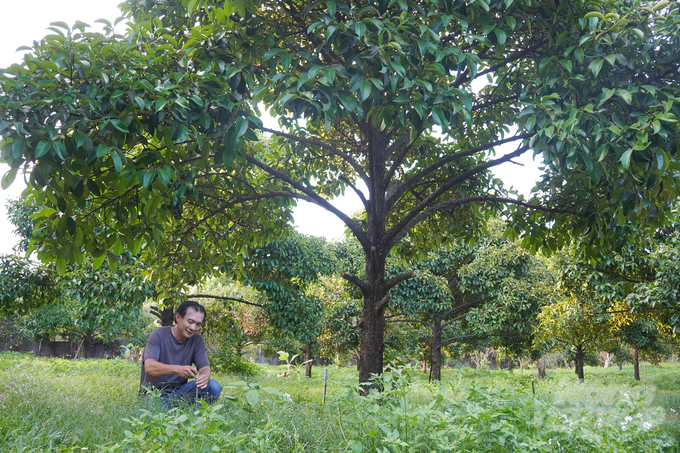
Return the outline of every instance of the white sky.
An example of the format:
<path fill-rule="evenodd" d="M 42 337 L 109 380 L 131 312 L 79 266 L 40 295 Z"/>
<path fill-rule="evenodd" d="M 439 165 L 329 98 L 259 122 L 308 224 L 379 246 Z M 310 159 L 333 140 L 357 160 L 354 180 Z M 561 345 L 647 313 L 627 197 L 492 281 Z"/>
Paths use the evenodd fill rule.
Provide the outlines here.
<path fill-rule="evenodd" d="M 51 22 L 62 21 L 71 25 L 78 20 L 93 25 L 96 19 L 105 18 L 112 22 L 119 15 L 117 6 L 121 0 L 0 0 L 0 68 L 5 68 L 22 59 L 15 51 L 18 47 L 32 44 L 33 40 L 38 40 L 48 33 L 47 28 Z M 320 208 L 304 202 L 299 202 L 294 214 L 298 230 L 302 233 L 325 237 L 329 239 L 341 238 L 344 232 L 344 226 L 335 216 Z M 525 166 L 506 164 L 495 173 L 504 179 L 507 185 L 512 185 L 527 196 L 539 175 L 539 171 L 528 154 L 516 161 Z M 0 190 L 0 253 L 12 253 L 12 247 L 18 242 L 12 231 L 13 227 L 6 218 L 5 202 L 9 198 L 17 198 L 25 187 L 19 174 L 13 185 L 6 190 Z M 336 207 L 348 214 L 360 209 L 360 203 L 357 196 L 349 190 L 346 196 L 333 202 Z M 4 174 L 8 168 L 5 164 L 0 164 L 0 175 Z M 500 151 L 509 152 L 513 148 L 508 148 Z"/>

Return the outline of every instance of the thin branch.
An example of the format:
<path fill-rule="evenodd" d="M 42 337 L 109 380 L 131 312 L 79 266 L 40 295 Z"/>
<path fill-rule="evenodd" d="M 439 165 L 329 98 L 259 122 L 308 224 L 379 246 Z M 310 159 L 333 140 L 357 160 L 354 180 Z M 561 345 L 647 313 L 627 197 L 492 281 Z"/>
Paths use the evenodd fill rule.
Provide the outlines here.
<path fill-rule="evenodd" d="M 362 293 L 366 294 L 369 290 L 369 289 L 366 283 L 355 276 L 354 275 L 343 272 L 340 273 L 341 277 L 358 287 L 362 292 Z"/>
<path fill-rule="evenodd" d="M 418 319 L 410 319 L 404 318 L 406 319 L 388 319 L 384 320 L 387 322 L 396 323 L 419 323 L 424 325 L 430 328 L 431 329 L 433 328 L 432 324 L 426 322 L 426 321 Z"/>
<path fill-rule="evenodd" d="M 222 296 L 211 295 L 201 294 L 195 294 L 191 295 L 184 296 L 188 299 L 194 298 L 213 299 L 224 300 L 229 301 L 233 301 L 261 308 L 265 308 L 263 305 L 237 298 Z"/>
<path fill-rule="evenodd" d="M 399 167 L 403 161 L 408 152 L 411 150 L 413 145 L 416 141 L 422 134 L 422 130 L 418 132 L 418 133 L 415 139 L 411 141 L 408 145 L 404 147 L 400 153 L 395 157 L 391 166 L 387 173 L 385 175 L 384 184 L 386 185 L 393 177 L 396 171 Z M 404 142 L 410 136 L 404 135 L 392 144 L 387 150 L 388 153 L 390 153 Z"/>
<path fill-rule="evenodd" d="M 312 203 L 316 204 L 330 212 L 343 221 L 363 246 L 366 247 L 368 243 L 368 239 L 363 231 L 357 223 L 348 216 L 336 208 L 326 200 L 310 189 L 305 187 L 296 180 L 264 163 L 252 156 L 246 154 L 246 158 L 249 163 L 253 164 L 278 179 L 289 184 L 312 199 Z"/>
<path fill-rule="evenodd" d="M 364 181 L 368 181 L 368 176 L 358 162 L 345 152 L 339 149 L 318 140 L 302 137 L 268 128 L 263 128 L 262 130 L 271 134 L 282 137 L 302 143 L 308 144 L 326 149 L 345 160 L 357 173 Z"/>
<path fill-rule="evenodd" d="M 388 209 L 405 193 L 412 188 L 428 175 L 441 168 L 445 165 L 465 157 L 468 157 L 480 152 L 488 150 L 494 147 L 515 141 L 529 138 L 535 134 L 532 133 L 526 133 L 499 140 L 475 147 L 462 152 L 456 153 L 441 159 L 435 163 L 424 169 L 399 186 L 389 197 L 387 201 Z"/>
<path fill-rule="evenodd" d="M 486 337 L 484 336 L 472 335 L 462 335 L 464 336 L 453 337 L 448 339 L 441 342 L 441 346 L 443 347 L 455 342 L 470 340 L 475 339 L 482 339 Z"/>
<path fill-rule="evenodd" d="M 340 176 L 338 179 L 345 182 L 346 184 L 350 186 L 350 187 L 360 199 L 365 209 L 368 210 L 368 202 L 362 192 L 344 176 Z"/>
<path fill-rule="evenodd" d="M 383 238 L 383 244 L 388 250 L 410 230 L 414 225 L 434 212 L 441 209 L 430 210 L 426 209 L 438 198 L 456 185 L 464 181 L 471 179 L 473 176 L 521 155 L 531 148 L 528 145 L 520 147 L 515 151 L 498 158 L 477 166 L 454 177 L 449 180 L 438 189 L 429 195 L 408 213 L 394 226 L 390 230 Z M 424 210 L 428 213 L 424 216 L 421 216 Z M 415 223 L 411 221 L 418 219 Z"/>
<path fill-rule="evenodd" d="M 474 106 L 471 111 L 475 111 L 494 105 L 507 101 L 516 100 L 519 98 L 519 95 L 512 95 L 514 96 L 509 96 L 488 101 Z"/>
<path fill-rule="evenodd" d="M 392 278 L 386 281 L 384 286 L 385 290 L 388 290 L 392 288 L 401 282 L 406 280 L 412 278 L 414 274 L 410 271 L 399 275 Z"/>
<path fill-rule="evenodd" d="M 486 297 L 484 298 L 478 299 L 458 306 L 454 307 L 441 317 L 445 319 L 454 314 L 473 308 L 482 304 L 490 299 L 490 297 Z M 450 323 L 456 320 L 452 320 L 447 322 L 442 325 L 442 329 L 449 325 Z"/>
<path fill-rule="evenodd" d="M 489 202 L 513 204 L 538 211 L 546 212 L 552 214 L 574 214 L 574 212 L 565 209 L 551 208 L 532 204 L 513 199 L 501 197 L 489 196 L 480 196 L 476 197 L 470 197 L 447 201 L 436 205 L 424 211 L 420 214 L 412 219 L 409 223 L 404 226 L 402 232 L 391 241 L 390 244 L 395 243 L 402 239 L 411 228 L 424 219 L 436 212 L 458 205 L 475 202 Z"/>
<path fill-rule="evenodd" d="M 378 314 L 382 311 L 389 302 L 391 299 L 390 295 L 386 295 L 376 304 L 375 308 L 375 312 Z"/>

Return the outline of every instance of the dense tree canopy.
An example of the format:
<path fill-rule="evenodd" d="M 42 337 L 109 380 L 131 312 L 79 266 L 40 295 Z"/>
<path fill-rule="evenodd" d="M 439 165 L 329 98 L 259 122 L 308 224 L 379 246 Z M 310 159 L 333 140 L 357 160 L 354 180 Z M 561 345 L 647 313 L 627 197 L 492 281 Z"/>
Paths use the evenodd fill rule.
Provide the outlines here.
<path fill-rule="evenodd" d="M 384 316 L 391 288 L 412 275 L 410 271 L 387 280 L 384 267 L 390 252 L 413 257 L 457 237 L 474 236 L 480 220 L 496 208 L 511 207 L 517 215 L 516 227 L 535 248 L 557 249 L 572 234 L 586 237 L 589 252 L 626 238 L 629 222 L 653 227 L 665 222 L 668 207 L 678 194 L 678 84 L 680 8 L 676 2 L 611 1 L 595 3 L 578 0 L 537 2 L 530 0 L 355 1 L 181 0 L 129 0 L 123 5 L 130 21 L 123 35 L 108 24 L 104 34 L 87 32 L 85 24 L 54 23 L 53 33 L 29 48 L 23 63 L 3 70 L 0 79 L 0 126 L 2 158 L 12 168 L 2 179 L 6 186 L 22 171 L 42 210 L 37 216 L 41 260 L 53 261 L 61 274 L 69 261 L 82 261 L 81 249 L 114 268 L 122 251 L 147 252 L 177 280 L 198 278 L 247 253 L 248 246 L 270 240 L 289 218 L 289 209 L 297 198 L 311 201 L 340 217 L 365 253 L 365 278 L 344 274 L 364 295 L 359 379 L 365 382 L 381 371 Z M 531 151 L 544 157 L 545 166 L 539 194 L 530 200 L 505 194 L 487 171 Z M 333 207 L 332 197 L 349 189 L 358 194 L 366 211 L 357 219 Z M 279 128 L 263 127 L 262 109 L 279 117 Z M 515 150 L 501 154 L 500 144 L 511 144 Z M 271 140 L 261 140 L 258 132 L 271 133 Z"/>

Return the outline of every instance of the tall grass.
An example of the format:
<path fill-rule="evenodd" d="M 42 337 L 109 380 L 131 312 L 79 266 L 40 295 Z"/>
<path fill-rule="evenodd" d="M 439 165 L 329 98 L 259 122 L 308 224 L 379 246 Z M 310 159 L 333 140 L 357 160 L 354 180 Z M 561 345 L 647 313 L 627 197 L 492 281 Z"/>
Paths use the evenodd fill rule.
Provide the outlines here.
<path fill-rule="evenodd" d="M 586 369 L 586 384 L 578 384 L 575 374 L 567 370 L 549 370 L 547 380 L 535 381 L 536 397 L 532 395 L 529 371 L 445 370 L 442 383 L 428 383 L 427 376 L 408 369 L 385 375 L 385 392 L 362 399 L 356 395 L 357 370 L 329 368 L 328 404 L 322 406 L 322 370 L 315 368 L 315 378 L 276 378 L 279 368 L 264 366 L 256 377 L 215 376 L 224 386 L 223 398 L 216 407 L 185 407 L 166 411 L 137 396 L 139 365 L 121 360 L 69 360 L 40 358 L 13 353 L 0 353 L 0 452 L 153 451 L 381 452 L 434 451 L 595 451 L 602 452 L 677 451 L 680 424 L 674 416 L 680 391 L 680 366 L 647 367 L 646 384 L 632 380 L 632 369 Z"/>

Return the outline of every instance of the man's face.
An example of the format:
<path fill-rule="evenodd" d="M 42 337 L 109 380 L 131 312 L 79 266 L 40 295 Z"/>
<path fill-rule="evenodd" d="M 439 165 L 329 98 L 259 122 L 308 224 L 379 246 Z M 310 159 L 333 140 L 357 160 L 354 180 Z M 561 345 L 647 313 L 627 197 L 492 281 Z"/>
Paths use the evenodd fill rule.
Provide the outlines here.
<path fill-rule="evenodd" d="M 204 319 L 204 314 L 196 310 L 192 307 L 189 307 L 184 317 L 180 317 L 179 312 L 176 316 L 177 332 L 179 337 L 178 341 L 182 342 L 191 337 L 198 331 Z"/>

